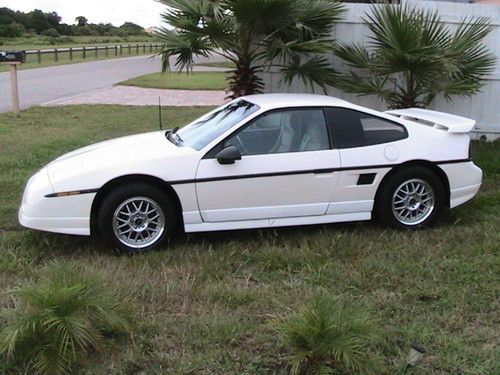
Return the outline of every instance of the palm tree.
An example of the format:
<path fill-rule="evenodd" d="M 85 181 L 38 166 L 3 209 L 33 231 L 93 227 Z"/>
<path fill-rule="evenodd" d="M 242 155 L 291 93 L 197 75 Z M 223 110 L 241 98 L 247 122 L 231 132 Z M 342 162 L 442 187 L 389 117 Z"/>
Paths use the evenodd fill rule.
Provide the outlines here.
<path fill-rule="evenodd" d="M 332 27 L 341 17 L 345 8 L 335 0 L 157 0 L 169 7 L 162 15 L 163 20 L 173 29 L 165 27 L 160 29 L 159 34 L 165 44 L 161 52 L 164 72 L 170 69 L 169 57 L 176 56 L 175 65 L 181 70 L 191 70 L 194 56 L 219 55 L 234 63 L 235 67 L 229 78 L 229 90 L 234 97 L 261 92 L 264 85 L 258 73 L 272 68 L 277 69 L 282 75 L 283 81 L 289 83 L 295 78 L 301 78 L 303 82 L 312 86 L 316 84 L 324 88 L 332 82 L 335 72 L 324 55 L 333 51 L 335 43 L 331 36 Z"/>
<path fill-rule="evenodd" d="M 440 93 L 448 100 L 454 95 L 470 96 L 478 92 L 484 84 L 487 75 L 493 70 L 495 59 L 483 42 L 485 38 L 491 30 L 490 24 L 486 18 L 464 21 L 453 31 L 446 27 L 436 12 L 419 10 L 413 6 L 373 6 L 372 13 L 364 19 L 372 35 L 367 46 L 355 44 L 341 46 L 336 53 L 353 69 L 345 76 L 338 79 L 335 84 L 345 91 L 365 95 L 376 95 L 387 103 L 391 108 L 428 107 Z"/>
<path fill-rule="evenodd" d="M 358 306 L 348 305 L 332 297 L 321 295 L 312 299 L 303 309 L 279 319 L 275 324 L 288 350 L 286 358 L 291 374 L 371 374 L 380 373 L 377 369 L 378 365 L 373 353 L 373 345 L 382 338 L 381 333 L 376 327 L 375 321 L 370 318 L 369 314 Z"/>

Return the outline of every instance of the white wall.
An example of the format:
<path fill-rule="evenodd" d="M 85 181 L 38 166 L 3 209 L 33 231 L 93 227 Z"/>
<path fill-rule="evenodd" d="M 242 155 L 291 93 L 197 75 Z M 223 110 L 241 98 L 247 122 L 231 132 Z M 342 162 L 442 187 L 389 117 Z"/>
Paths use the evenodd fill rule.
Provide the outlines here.
<path fill-rule="evenodd" d="M 495 68 L 481 92 L 470 98 L 455 96 L 448 102 L 443 98 L 437 98 L 433 104 L 432 108 L 442 111 L 449 112 L 477 120 L 476 134 L 486 134 L 492 138 L 500 137 L 500 6 L 469 4 L 460 4 L 448 2 L 405 0 L 406 3 L 429 9 L 437 9 L 443 21 L 449 24 L 453 28 L 464 18 L 489 17 L 493 29 L 486 41 L 489 48 L 497 57 L 497 63 Z M 370 34 L 362 19 L 365 12 L 369 12 L 372 5 L 368 4 L 346 4 L 348 11 L 343 20 L 336 25 L 333 32 L 336 39 L 341 42 L 355 42 L 365 44 Z M 280 75 L 276 73 L 264 73 L 263 78 L 266 85 L 266 92 L 312 92 L 311 88 L 306 88 L 302 82 L 294 81 L 291 86 L 280 84 Z M 362 105 L 381 110 L 385 108 L 385 104 L 372 96 L 359 97 L 353 94 L 348 94 L 333 88 L 329 88 L 327 93 Z M 336 68 L 342 70 L 347 68 L 340 60 L 332 54 L 331 61 Z M 323 93 L 321 89 L 314 89 L 315 93 Z"/>

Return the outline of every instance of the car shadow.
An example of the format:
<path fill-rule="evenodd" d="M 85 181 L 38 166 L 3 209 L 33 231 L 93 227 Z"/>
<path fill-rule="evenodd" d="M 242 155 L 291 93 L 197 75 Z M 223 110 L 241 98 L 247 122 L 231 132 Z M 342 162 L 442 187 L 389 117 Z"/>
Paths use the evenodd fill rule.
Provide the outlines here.
<path fill-rule="evenodd" d="M 235 242 L 244 245 L 260 242 L 267 239 L 276 238 L 282 240 L 311 237 L 330 232 L 351 232 L 363 230 L 383 232 L 389 230 L 373 220 L 367 221 L 296 226 L 224 231 L 191 233 L 180 233 L 165 245 L 154 251 L 175 251 L 179 248 L 187 246 L 201 246 L 206 245 L 219 246 L 229 242 Z M 98 235 L 90 237 L 31 231 L 27 229 L 20 229 L 19 232 L 31 232 L 28 236 L 31 244 L 40 248 L 43 252 L 47 252 L 55 256 L 87 256 L 93 253 L 97 255 L 117 256 L 126 255 L 104 243 L 103 239 Z M 444 212 L 431 228 L 422 228 L 423 231 L 435 229 L 449 228 L 468 224 L 469 220 L 448 210 Z M 403 233 L 407 232 L 411 236 L 412 230 L 395 230 Z M 134 253 L 133 256 L 144 253 Z"/>

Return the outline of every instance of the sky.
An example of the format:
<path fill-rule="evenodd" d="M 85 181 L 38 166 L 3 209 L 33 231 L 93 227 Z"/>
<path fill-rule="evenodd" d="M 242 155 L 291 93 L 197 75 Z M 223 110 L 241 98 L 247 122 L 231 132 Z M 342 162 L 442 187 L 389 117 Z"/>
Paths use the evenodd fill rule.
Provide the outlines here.
<path fill-rule="evenodd" d="M 138 24 L 146 28 L 161 25 L 160 13 L 165 9 L 165 6 L 153 0 L 0 0 L 0 7 L 7 7 L 15 10 L 28 11 L 35 9 L 40 9 L 46 12 L 51 11 L 56 11 L 63 18 L 62 22 L 70 24 L 75 23 L 75 18 L 79 16 L 84 16 L 92 23 L 111 23 L 118 27 L 125 22 L 130 21 Z"/>

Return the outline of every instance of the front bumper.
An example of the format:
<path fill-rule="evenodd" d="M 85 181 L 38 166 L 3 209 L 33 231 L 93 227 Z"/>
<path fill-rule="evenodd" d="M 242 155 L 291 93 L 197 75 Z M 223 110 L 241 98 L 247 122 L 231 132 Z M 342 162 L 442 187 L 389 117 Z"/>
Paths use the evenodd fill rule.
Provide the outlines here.
<path fill-rule="evenodd" d="M 30 178 L 26 186 L 18 215 L 18 219 L 21 225 L 27 228 L 57 233 L 81 235 L 90 235 L 90 214 L 93 200 L 96 194 L 95 193 L 61 197 L 47 198 L 46 195 L 54 193 L 52 186 L 49 179 L 47 169 L 44 168 Z"/>

